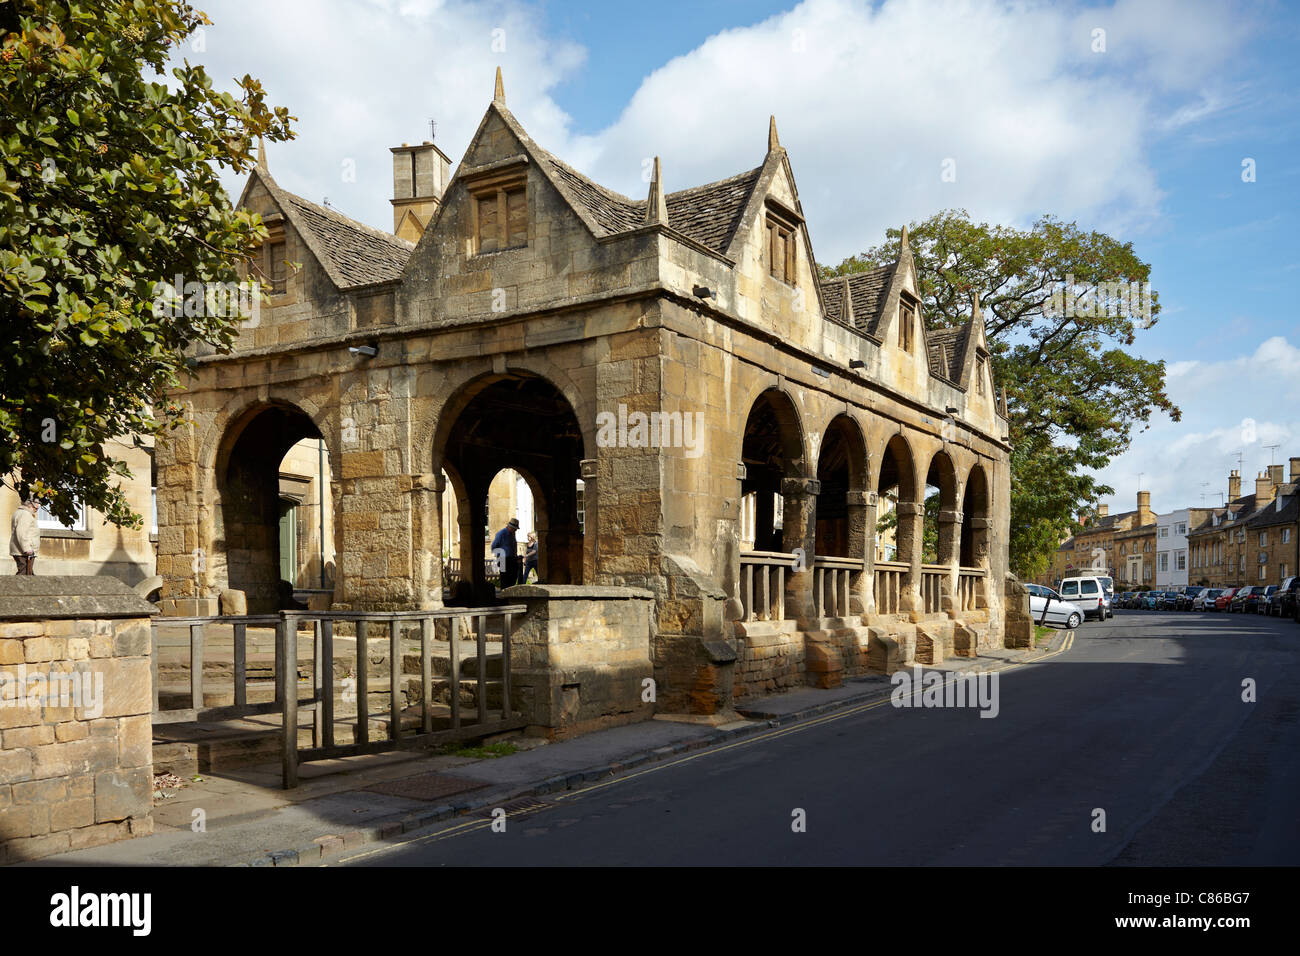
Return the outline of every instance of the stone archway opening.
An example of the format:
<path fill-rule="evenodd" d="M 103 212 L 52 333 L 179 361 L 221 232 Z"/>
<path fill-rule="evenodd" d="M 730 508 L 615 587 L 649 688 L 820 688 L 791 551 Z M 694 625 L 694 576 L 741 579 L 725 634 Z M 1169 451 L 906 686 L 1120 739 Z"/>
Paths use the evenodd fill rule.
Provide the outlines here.
<path fill-rule="evenodd" d="M 986 476 L 982 466 L 974 465 L 967 479 L 963 499 L 960 545 L 960 566 L 967 568 L 988 568 L 988 514 L 989 492 Z"/>
<path fill-rule="evenodd" d="M 956 470 L 951 459 L 945 451 L 938 451 L 932 457 L 927 470 L 923 503 L 922 565 L 921 598 L 924 612 L 933 614 L 952 607 L 952 600 L 955 593 L 960 519 Z"/>
<path fill-rule="evenodd" d="M 864 558 L 867 533 L 862 513 L 863 496 L 866 486 L 866 449 L 860 432 L 848 416 L 840 415 L 835 418 L 825 431 L 818 456 L 817 477 L 820 486 L 817 498 L 816 533 L 816 555 L 821 556 Z"/>
<path fill-rule="evenodd" d="M 742 445 L 742 462 L 746 471 L 741 483 L 741 493 L 746 513 L 742 521 L 745 526 L 742 543 L 749 546 L 745 549 L 764 552 L 791 551 L 801 543 L 786 531 L 786 479 L 801 479 L 803 466 L 802 440 L 797 415 L 788 397 L 775 390 L 768 390 L 757 398 L 747 418 Z"/>
<path fill-rule="evenodd" d="M 878 613 L 893 614 L 909 611 L 915 602 L 914 594 L 919 566 L 919 550 L 922 531 L 920 522 L 921 510 L 915 474 L 915 463 L 910 447 L 900 433 L 889 438 L 882 454 L 876 483 L 877 513 L 875 532 L 876 559 L 874 589 L 875 606 Z"/>
<path fill-rule="evenodd" d="M 244 593 L 249 613 L 264 613 L 282 609 L 307 607 L 312 594 L 323 595 L 328 600 L 336 584 L 334 532 L 329 455 L 320 431 L 306 413 L 289 403 L 271 402 L 250 408 L 228 427 L 218 452 L 214 552 L 209 558 L 218 581 L 224 576 L 227 587 Z"/>
<path fill-rule="evenodd" d="M 495 584 L 488 580 L 492 538 L 508 520 L 509 495 L 500 495 L 500 488 L 513 488 L 517 497 L 521 481 L 532 506 L 531 522 L 538 538 L 540 580 L 558 585 L 584 582 L 584 517 L 580 471 L 585 449 L 575 410 L 552 383 L 532 373 L 514 372 L 476 380 L 449 406 L 453 410 L 440 442 L 435 443 L 435 466 L 454 478 L 447 486 L 456 495 L 462 581 L 468 583 L 468 598 L 476 603 L 497 601 Z M 498 491 L 496 512 L 491 503 L 494 480 Z M 521 521 L 520 545 L 526 540 Z"/>

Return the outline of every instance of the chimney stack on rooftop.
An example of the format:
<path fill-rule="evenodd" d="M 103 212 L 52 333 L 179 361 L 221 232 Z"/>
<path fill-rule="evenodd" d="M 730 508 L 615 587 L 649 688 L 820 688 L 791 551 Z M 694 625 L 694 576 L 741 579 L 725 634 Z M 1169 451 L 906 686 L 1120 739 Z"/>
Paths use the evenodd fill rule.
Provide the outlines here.
<path fill-rule="evenodd" d="M 1261 471 L 1256 479 L 1255 498 L 1255 508 L 1259 509 L 1271 503 L 1276 490 L 1268 471 Z"/>
<path fill-rule="evenodd" d="M 1231 503 L 1241 497 L 1241 478 L 1238 470 L 1234 469 L 1229 472 L 1227 503 Z"/>
<path fill-rule="evenodd" d="M 1150 491 L 1137 491 L 1137 509 L 1138 513 L 1135 527 L 1140 527 L 1154 523 L 1154 516 L 1151 509 L 1150 502 Z"/>
<path fill-rule="evenodd" d="M 406 144 L 391 148 L 393 156 L 393 194 L 394 234 L 415 243 L 436 215 L 449 179 L 450 159 L 431 141 L 426 140 L 422 144 L 413 146 Z"/>

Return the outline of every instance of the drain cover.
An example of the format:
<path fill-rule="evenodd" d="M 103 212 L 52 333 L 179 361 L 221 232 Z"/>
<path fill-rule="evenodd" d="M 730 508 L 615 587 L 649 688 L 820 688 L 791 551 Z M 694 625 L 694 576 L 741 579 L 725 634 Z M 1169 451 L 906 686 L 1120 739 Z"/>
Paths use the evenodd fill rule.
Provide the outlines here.
<path fill-rule="evenodd" d="M 494 811 L 498 809 L 504 810 L 507 817 L 514 818 L 534 813 L 543 810 L 551 808 L 555 805 L 533 798 L 522 798 L 503 804 L 499 807 L 490 807 L 481 809 L 473 815 L 484 818 L 493 818 Z"/>
<path fill-rule="evenodd" d="M 365 790 L 392 796 L 429 801 L 437 800 L 450 795 L 479 789 L 488 786 L 488 782 L 431 772 L 368 786 Z"/>

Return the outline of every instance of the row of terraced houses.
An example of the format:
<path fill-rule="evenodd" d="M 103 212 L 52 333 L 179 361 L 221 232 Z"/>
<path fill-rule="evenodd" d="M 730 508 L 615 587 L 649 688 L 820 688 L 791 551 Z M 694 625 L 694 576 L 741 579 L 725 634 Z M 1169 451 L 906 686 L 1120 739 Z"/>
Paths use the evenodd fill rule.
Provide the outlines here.
<path fill-rule="evenodd" d="M 1138 491 L 1135 510 L 1111 515 L 1106 504 L 1099 505 L 1095 514 L 1081 516 L 1082 529 L 1059 545 L 1049 569 L 1037 578 L 1038 583 L 1052 585 L 1075 573 L 1106 573 L 1113 577 L 1118 588 L 1165 588 L 1188 584 L 1221 587 L 1276 584 L 1297 573 L 1300 563 L 1300 457 L 1291 457 L 1288 466 L 1274 464 L 1258 474 L 1251 492 L 1244 495 L 1239 470 L 1230 471 L 1225 499 L 1219 507 L 1187 507 L 1158 514 L 1152 511 L 1149 491 Z"/>

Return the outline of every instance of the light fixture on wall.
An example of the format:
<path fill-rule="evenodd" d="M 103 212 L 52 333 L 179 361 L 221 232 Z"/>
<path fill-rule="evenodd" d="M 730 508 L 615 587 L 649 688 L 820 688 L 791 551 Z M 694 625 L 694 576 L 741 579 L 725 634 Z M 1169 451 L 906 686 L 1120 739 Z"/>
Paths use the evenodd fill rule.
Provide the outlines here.
<path fill-rule="evenodd" d="M 955 414 L 960 410 L 955 406 L 948 405 L 946 408 L 946 412 L 951 415 Z"/>
<path fill-rule="evenodd" d="M 371 345 L 349 347 L 349 352 L 355 355 L 363 356 L 368 358 L 372 358 L 376 356 L 378 351 L 377 346 Z"/>
<path fill-rule="evenodd" d="M 866 364 L 864 360 L 858 359 L 851 359 L 848 366 L 852 369 L 861 369 L 866 368 Z"/>
<path fill-rule="evenodd" d="M 693 285 L 693 294 L 697 297 L 705 299 L 711 298 L 716 301 L 717 296 L 715 291 L 706 286 L 700 285 Z"/>

